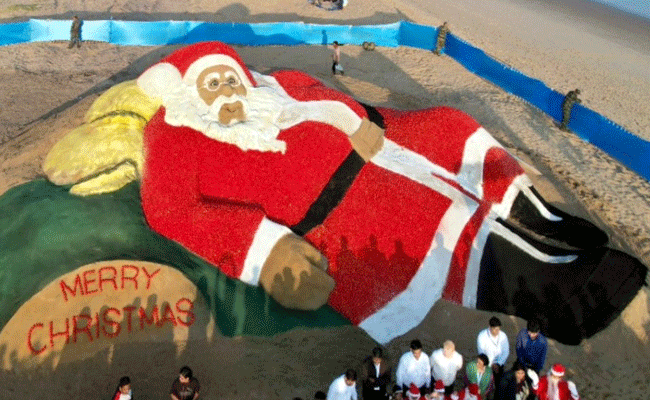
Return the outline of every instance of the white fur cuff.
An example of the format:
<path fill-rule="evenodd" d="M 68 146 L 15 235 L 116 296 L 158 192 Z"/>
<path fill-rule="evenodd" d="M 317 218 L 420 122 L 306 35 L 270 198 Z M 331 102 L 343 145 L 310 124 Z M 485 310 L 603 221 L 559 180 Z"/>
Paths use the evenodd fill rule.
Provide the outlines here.
<path fill-rule="evenodd" d="M 273 222 L 266 218 L 264 218 L 259 225 L 250 248 L 249 249 L 244 263 L 244 267 L 239 279 L 244 282 L 256 286 L 258 285 L 261 272 L 264 263 L 270 254 L 273 248 L 280 238 L 292 232 L 290 229 L 283 225 Z"/>

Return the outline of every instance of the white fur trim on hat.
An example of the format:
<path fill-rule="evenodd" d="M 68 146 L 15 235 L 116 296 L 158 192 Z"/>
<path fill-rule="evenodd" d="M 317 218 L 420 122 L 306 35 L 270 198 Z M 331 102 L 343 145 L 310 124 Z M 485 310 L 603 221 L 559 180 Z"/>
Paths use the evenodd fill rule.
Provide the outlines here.
<path fill-rule="evenodd" d="M 137 84 L 149 97 L 162 99 L 167 94 L 178 90 L 178 86 L 182 79 L 181 75 L 176 67 L 169 63 L 164 62 L 155 65 L 147 69 L 137 80 Z"/>
<path fill-rule="evenodd" d="M 552 375 L 560 377 L 564 376 L 565 372 L 565 367 L 562 365 L 560 364 L 556 364 L 552 366 L 551 373 Z"/>

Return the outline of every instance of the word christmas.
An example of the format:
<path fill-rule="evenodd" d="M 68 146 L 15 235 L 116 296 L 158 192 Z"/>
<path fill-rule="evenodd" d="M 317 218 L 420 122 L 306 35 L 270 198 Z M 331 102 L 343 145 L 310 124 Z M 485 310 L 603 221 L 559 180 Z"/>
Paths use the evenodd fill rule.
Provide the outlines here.
<path fill-rule="evenodd" d="M 31 355 L 39 355 L 46 351 L 72 343 L 84 342 L 89 343 L 101 338 L 114 339 L 125 333 L 129 334 L 133 332 L 142 331 L 150 327 L 162 328 L 167 327 L 189 327 L 195 322 L 194 303 L 190 298 L 182 297 L 174 302 L 165 301 L 144 306 L 129 305 L 121 306 L 103 305 L 100 310 L 93 313 L 86 307 L 82 312 L 63 318 L 55 319 L 45 322 L 36 322 L 28 329 L 26 340 Z M 161 269 L 123 265 L 119 267 L 108 266 L 86 269 L 78 273 L 71 279 L 63 279 L 59 281 L 60 292 L 64 302 L 84 300 L 84 296 L 100 296 L 110 291 L 117 292 L 124 292 L 123 296 L 132 295 L 135 290 L 151 290 L 153 280 L 160 276 Z"/>

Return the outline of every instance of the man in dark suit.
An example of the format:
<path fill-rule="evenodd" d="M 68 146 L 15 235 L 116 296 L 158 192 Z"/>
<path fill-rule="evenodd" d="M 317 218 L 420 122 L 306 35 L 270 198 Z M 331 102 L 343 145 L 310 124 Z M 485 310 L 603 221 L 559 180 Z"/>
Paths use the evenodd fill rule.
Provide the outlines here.
<path fill-rule="evenodd" d="M 369 356 L 364 362 L 362 370 L 362 396 L 363 400 L 387 400 L 387 388 L 391 380 L 392 369 L 383 358 L 383 353 L 381 347 L 375 347 L 372 351 L 372 356 Z"/>

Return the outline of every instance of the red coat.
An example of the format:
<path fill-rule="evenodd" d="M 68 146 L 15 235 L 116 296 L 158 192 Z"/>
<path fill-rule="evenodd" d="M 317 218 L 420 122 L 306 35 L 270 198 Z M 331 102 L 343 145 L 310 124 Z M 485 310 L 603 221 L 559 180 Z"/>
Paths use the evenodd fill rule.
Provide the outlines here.
<path fill-rule="evenodd" d="M 548 398 L 548 376 L 542 376 L 539 381 L 538 387 L 536 392 L 540 400 L 553 400 Z M 578 398 L 573 398 L 571 394 L 570 390 L 568 386 L 568 382 L 562 379 L 558 384 L 558 389 L 560 396 L 560 400 L 581 400 Z"/>
<path fill-rule="evenodd" d="M 357 325 L 404 291 L 420 269 L 427 279 L 437 280 L 441 292 L 432 295 L 427 285 L 419 296 L 443 297 L 461 304 L 465 279 L 465 270 L 473 239 L 493 204 L 500 202 L 515 178 L 524 172 L 499 145 L 489 146 L 480 162 L 489 165 L 475 183 L 464 162 L 465 142 L 481 128 L 474 120 L 460 111 L 448 108 L 437 108 L 419 111 L 399 111 L 379 109 L 386 126 L 386 139 L 423 156 L 459 179 L 434 177 L 435 181 L 455 196 L 437 191 L 377 164 L 374 159 L 362 166 L 342 199 L 323 222 L 303 235 L 329 259 L 329 272 L 337 283 L 328 303 Z M 244 151 L 233 145 L 213 140 L 190 128 L 169 126 L 164 120 L 165 109 L 161 109 L 145 128 L 145 167 L 142 185 L 142 203 L 147 221 L 154 230 L 178 242 L 217 266 L 230 277 L 240 278 L 258 227 L 264 219 L 289 227 L 299 224 L 353 149 L 344 133 L 326 124 L 308 121 L 282 131 L 277 138 L 287 143 L 287 153 Z M 336 100 L 344 102 L 360 116 L 367 117 L 366 110 L 350 97 L 326 87 L 307 75 L 297 72 L 278 72 L 274 76 L 290 95 L 298 100 Z M 419 267 L 433 254 L 428 272 Z"/>

